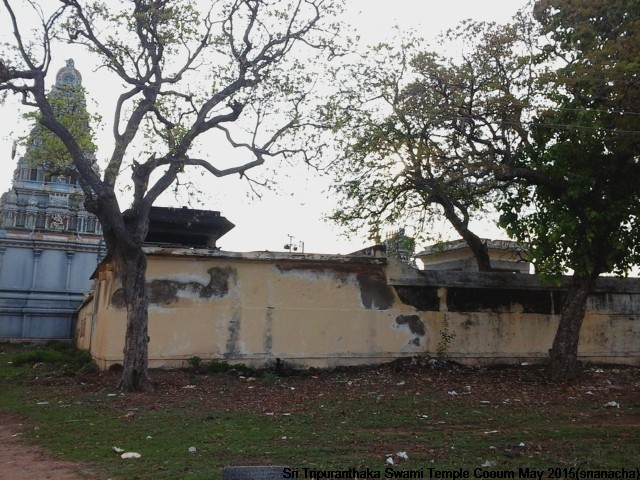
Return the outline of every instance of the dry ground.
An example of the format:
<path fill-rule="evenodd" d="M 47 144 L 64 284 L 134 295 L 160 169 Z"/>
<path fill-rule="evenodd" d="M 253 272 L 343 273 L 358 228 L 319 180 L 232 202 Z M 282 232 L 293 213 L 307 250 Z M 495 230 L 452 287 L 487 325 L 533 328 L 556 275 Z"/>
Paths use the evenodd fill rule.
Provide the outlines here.
<path fill-rule="evenodd" d="M 82 465 L 75 464 L 56 459 L 39 448 L 31 445 L 26 445 L 19 440 L 25 425 L 20 419 L 0 413 L 0 480 L 82 480 L 96 477 Z"/>

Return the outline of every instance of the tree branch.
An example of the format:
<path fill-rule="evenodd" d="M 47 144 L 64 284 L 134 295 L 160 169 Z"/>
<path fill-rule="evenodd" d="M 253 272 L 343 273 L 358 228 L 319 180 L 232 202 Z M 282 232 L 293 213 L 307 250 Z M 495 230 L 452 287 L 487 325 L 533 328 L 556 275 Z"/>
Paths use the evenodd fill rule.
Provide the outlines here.
<path fill-rule="evenodd" d="M 190 165 L 199 166 L 205 169 L 215 176 L 218 177 L 222 177 L 234 174 L 240 174 L 242 177 L 246 171 L 261 165 L 265 162 L 264 156 L 259 153 L 256 153 L 256 159 L 250 162 L 245 163 L 242 165 L 225 169 L 219 169 L 210 164 L 207 160 L 190 158 L 184 161 L 184 165 Z"/>
<path fill-rule="evenodd" d="M 505 167 L 495 171 L 495 178 L 500 181 L 520 181 L 530 183 L 536 185 L 545 187 L 556 193 L 560 193 L 566 190 L 568 184 L 553 179 L 548 176 L 530 168 L 522 167 Z"/>

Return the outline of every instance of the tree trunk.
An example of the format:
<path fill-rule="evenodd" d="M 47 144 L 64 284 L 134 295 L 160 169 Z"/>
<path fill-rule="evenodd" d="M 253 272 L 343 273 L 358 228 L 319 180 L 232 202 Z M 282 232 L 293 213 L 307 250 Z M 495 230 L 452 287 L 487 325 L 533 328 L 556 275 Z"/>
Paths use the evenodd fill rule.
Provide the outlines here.
<path fill-rule="evenodd" d="M 460 206 L 457 207 L 459 212 L 460 210 L 464 218 L 461 220 L 456 212 L 456 207 L 448 196 L 444 194 L 438 194 L 438 202 L 443 208 L 445 217 L 467 244 L 473 253 L 479 271 L 482 272 L 492 271 L 491 264 L 487 246 L 485 242 L 468 228 L 468 212 Z"/>
<path fill-rule="evenodd" d="M 581 363 L 578 359 L 578 346 L 581 327 L 585 315 L 587 298 L 595 280 L 596 276 L 578 276 L 574 274 L 571 285 L 567 292 L 562 308 L 561 316 L 550 354 L 551 359 L 549 367 L 550 379 L 555 382 L 565 382 L 577 379 L 581 372 Z"/>
<path fill-rule="evenodd" d="M 125 337 L 123 374 L 118 387 L 124 391 L 151 391 L 151 386 L 148 374 L 148 344 L 149 340 L 148 331 L 148 292 L 146 280 L 146 256 L 140 247 L 132 253 L 121 254 L 124 258 L 116 259 L 121 274 L 127 311 L 127 328 Z"/>
<path fill-rule="evenodd" d="M 464 231 L 459 231 L 465 241 L 472 251 L 477 265 L 480 272 L 487 272 L 492 270 L 488 249 L 486 243 L 482 241 L 482 239 L 466 228 Z"/>

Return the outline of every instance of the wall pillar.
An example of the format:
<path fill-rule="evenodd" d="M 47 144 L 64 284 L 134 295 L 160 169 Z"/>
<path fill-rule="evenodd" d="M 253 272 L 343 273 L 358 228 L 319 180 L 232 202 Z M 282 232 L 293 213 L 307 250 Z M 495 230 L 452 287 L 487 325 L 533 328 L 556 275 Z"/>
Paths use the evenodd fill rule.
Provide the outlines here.
<path fill-rule="evenodd" d="M 6 247 L 0 247 L 0 282 L 2 278 L 2 270 L 3 266 L 4 256 L 6 249 Z"/>
<path fill-rule="evenodd" d="M 74 256 L 74 252 L 72 251 L 66 251 L 67 259 L 66 273 L 65 290 L 69 292 L 70 288 L 71 268 L 72 260 Z"/>
<path fill-rule="evenodd" d="M 34 248 L 33 251 L 33 255 L 34 259 L 33 262 L 33 267 L 32 280 L 31 289 L 35 289 L 36 284 L 38 276 L 38 272 L 39 260 L 42 251 L 43 250 Z"/>

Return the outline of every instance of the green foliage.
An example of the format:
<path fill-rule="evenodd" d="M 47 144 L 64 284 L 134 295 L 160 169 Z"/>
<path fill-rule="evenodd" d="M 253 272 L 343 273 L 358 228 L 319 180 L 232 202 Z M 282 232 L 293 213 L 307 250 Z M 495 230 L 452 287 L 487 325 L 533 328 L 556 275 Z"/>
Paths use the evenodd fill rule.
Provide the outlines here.
<path fill-rule="evenodd" d="M 198 372 L 201 370 L 203 364 L 202 359 L 198 356 L 191 356 L 187 361 L 187 362 L 192 369 Z"/>
<path fill-rule="evenodd" d="M 86 109 L 85 100 L 85 92 L 81 87 L 71 86 L 63 86 L 50 93 L 47 97 L 56 118 L 66 128 L 76 141 L 81 151 L 90 156 L 97 150 L 93 140 L 93 125 L 99 122 L 99 117 L 90 115 Z M 25 117 L 33 121 L 35 125 L 31 132 L 22 141 L 26 148 L 24 158 L 31 164 L 46 167 L 46 173 L 52 175 L 65 173 L 67 168 L 72 164 L 73 160 L 67 148 L 58 136 L 39 124 L 43 114 L 37 111 L 25 114 Z"/>
<path fill-rule="evenodd" d="M 456 333 L 450 330 L 449 317 L 446 313 L 443 317 L 442 327 L 439 332 L 440 340 L 437 346 L 437 354 L 438 358 L 442 359 L 446 359 L 451 345 L 456 336 Z"/>
<path fill-rule="evenodd" d="M 38 346 L 23 352 L 17 353 L 13 358 L 12 364 L 16 367 L 20 367 L 26 365 L 46 367 L 46 369 L 70 373 L 81 374 L 96 371 L 97 367 L 89 352 L 75 348 L 72 344 L 61 342 L 53 342 L 43 346 Z"/>
<path fill-rule="evenodd" d="M 273 384 L 280 378 L 278 374 L 272 371 L 264 371 L 262 374 L 261 378 L 263 383 L 268 384 Z"/>
<path fill-rule="evenodd" d="M 331 217 L 337 223 L 355 230 L 367 230 L 371 239 L 380 238 L 382 229 L 407 226 L 413 233 L 428 237 L 437 221 L 444 217 L 456 232 L 466 240 L 473 235 L 469 230 L 469 220 L 493 210 L 497 184 L 494 173 L 503 156 L 519 143 L 512 126 L 518 122 L 529 99 L 530 70 L 528 63 L 515 53 L 528 39 L 517 26 L 467 22 L 441 40 L 461 46 L 463 54 L 449 57 L 415 39 L 376 46 L 364 55 L 361 62 L 343 71 L 342 90 L 325 110 L 338 129 L 340 157 L 332 166 L 337 180 L 334 189 L 342 201 Z"/>
<path fill-rule="evenodd" d="M 199 356 L 192 356 L 187 361 L 191 368 L 198 373 L 219 373 L 236 372 L 241 374 L 252 373 L 252 370 L 244 364 L 233 364 L 215 359 L 207 361 L 202 360 Z"/>
<path fill-rule="evenodd" d="M 523 152 L 520 165 L 543 174 L 551 182 L 534 185 L 522 185 L 510 192 L 502 207 L 501 223 L 516 239 L 528 243 L 538 271 L 548 277 L 556 277 L 569 269 L 581 275 L 595 276 L 605 272 L 623 274 L 640 261 L 640 115 L 636 112 L 640 93 L 640 28 L 640 5 L 625 1 L 565 2 L 546 0 L 537 2 L 535 15 L 552 42 L 547 50 L 548 60 L 558 64 L 560 57 L 568 61 L 544 78 L 551 87 L 548 98 L 555 106 L 540 111 L 531 126 L 531 145 Z"/>

